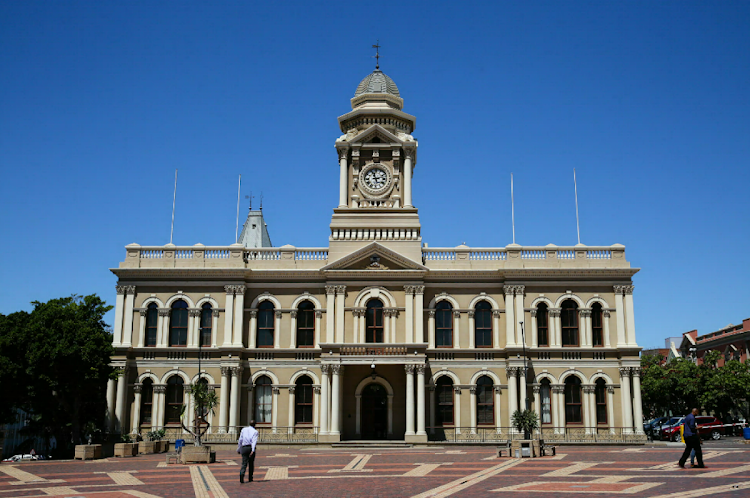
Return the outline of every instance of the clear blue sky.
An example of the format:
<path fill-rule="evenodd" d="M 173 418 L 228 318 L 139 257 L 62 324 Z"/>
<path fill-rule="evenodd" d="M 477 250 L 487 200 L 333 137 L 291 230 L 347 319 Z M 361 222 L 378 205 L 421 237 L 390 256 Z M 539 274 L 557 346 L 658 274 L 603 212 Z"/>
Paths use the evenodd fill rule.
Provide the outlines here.
<path fill-rule="evenodd" d="M 628 260 L 642 270 L 635 276 L 636 325 L 641 346 L 659 346 L 665 337 L 696 328 L 703 334 L 750 316 L 750 172 L 750 2 L 629 1 L 625 2 L 409 2 L 369 4 L 353 2 L 5 2 L 0 3 L 0 144 L 1 186 L 0 313 L 30 308 L 30 301 L 95 292 L 114 304 L 116 278 L 108 271 L 125 257 L 125 244 L 160 245 L 169 241 L 174 169 L 180 169 L 174 240 L 177 245 L 225 245 L 234 241 L 237 176 L 243 174 L 243 195 L 263 191 L 265 213 L 274 245 L 325 246 L 332 209 L 337 203 L 338 172 L 333 143 L 339 135 L 336 118 L 349 110 L 356 84 L 374 68 L 372 43 L 381 40 L 381 68 L 398 83 L 407 111 L 416 116 L 420 152 L 414 178 L 414 202 L 420 209 L 424 239 L 431 246 L 504 246 L 511 242 L 509 176 L 515 174 L 517 242 L 524 245 L 576 244 L 572 170 L 577 170 L 582 242 L 589 245 L 626 244 Z"/>

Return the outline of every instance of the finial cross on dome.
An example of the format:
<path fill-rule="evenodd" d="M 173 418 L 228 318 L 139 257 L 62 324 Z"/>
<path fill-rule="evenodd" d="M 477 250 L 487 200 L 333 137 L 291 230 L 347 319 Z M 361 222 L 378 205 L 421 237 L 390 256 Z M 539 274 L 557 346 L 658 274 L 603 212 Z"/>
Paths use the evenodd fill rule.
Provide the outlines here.
<path fill-rule="evenodd" d="M 376 44 L 372 45 L 372 48 L 376 48 L 376 57 L 375 55 L 376 61 L 376 70 L 380 69 L 379 68 L 379 50 L 380 46 L 379 43 L 379 39 L 378 41 L 377 39 Z"/>

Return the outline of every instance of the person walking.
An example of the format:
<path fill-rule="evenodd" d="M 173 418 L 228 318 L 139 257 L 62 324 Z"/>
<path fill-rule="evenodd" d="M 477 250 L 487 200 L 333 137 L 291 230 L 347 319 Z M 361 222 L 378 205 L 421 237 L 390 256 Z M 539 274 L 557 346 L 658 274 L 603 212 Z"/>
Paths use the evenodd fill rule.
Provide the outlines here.
<path fill-rule="evenodd" d="M 697 460 L 698 464 L 695 468 L 706 468 L 703 462 L 702 451 L 700 441 L 700 437 L 698 433 L 695 416 L 699 413 L 698 408 L 693 408 L 690 414 L 685 418 L 684 425 L 684 437 L 686 445 L 683 453 L 678 463 L 679 467 L 683 468 L 692 451 L 695 451 L 695 456 Z"/>
<path fill-rule="evenodd" d="M 244 483 L 244 477 L 247 467 L 248 471 L 248 482 L 253 482 L 254 464 L 256 453 L 256 447 L 259 434 L 255 427 L 255 421 L 251 420 L 248 427 L 243 428 L 240 434 L 238 442 L 237 453 L 242 455 L 242 463 L 240 471 L 240 484 Z"/>

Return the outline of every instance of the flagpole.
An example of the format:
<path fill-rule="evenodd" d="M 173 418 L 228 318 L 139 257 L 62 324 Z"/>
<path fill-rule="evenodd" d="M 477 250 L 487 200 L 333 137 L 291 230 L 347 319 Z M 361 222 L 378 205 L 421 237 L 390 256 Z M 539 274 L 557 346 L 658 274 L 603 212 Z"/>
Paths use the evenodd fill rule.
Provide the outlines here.
<path fill-rule="evenodd" d="M 512 213 L 512 240 L 514 245 L 516 243 L 515 236 L 515 232 L 514 211 L 514 198 L 513 179 L 513 175 L 511 172 L 511 191 Z"/>
<path fill-rule="evenodd" d="M 573 188 L 575 189 L 576 199 L 576 232 L 578 232 L 578 243 L 581 244 L 581 226 L 578 220 L 578 184 L 576 181 L 576 170 L 577 169 L 573 168 Z"/>
<path fill-rule="evenodd" d="M 173 199 L 172 220 L 171 220 L 170 243 L 171 245 L 173 241 L 174 218 L 175 212 L 176 196 L 176 192 L 178 173 L 178 169 L 176 169 L 175 172 L 175 181 Z"/>
<path fill-rule="evenodd" d="M 241 173 L 239 176 L 238 185 L 237 204 L 236 225 L 236 231 L 235 238 L 237 244 L 238 242 L 238 227 L 239 215 L 240 201 L 241 179 Z"/>

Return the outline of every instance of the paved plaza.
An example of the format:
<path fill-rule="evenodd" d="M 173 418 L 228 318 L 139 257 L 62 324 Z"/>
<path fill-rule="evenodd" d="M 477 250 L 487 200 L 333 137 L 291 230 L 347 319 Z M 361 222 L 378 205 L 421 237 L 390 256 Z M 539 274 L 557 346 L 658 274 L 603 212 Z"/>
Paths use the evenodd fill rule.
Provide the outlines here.
<path fill-rule="evenodd" d="M 0 464 L 0 497 L 152 498 L 187 497 L 212 498 L 250 496 L 279 497 L 461 497 L 522 496 L 569 497 L 575 495 L 690 498 L 706 496 L 739 498 L 750 496 L 750 446 L 708 443 L 704 448 L 706 469 L 681 469 L 675 464 L 682 450 L 679 446 L 662 447 L 572 446 L 559 448 L 556 456 L 531 459 L 496 458 L 491 447 L 436 446 L 403 449 L 317 448 L 263 447 L 259 449 L 254 483 L 238 483 L 239 456 L 229 450 L 218 451 L 217 463 L 209 465 L 166 465 L 164 455 L 146 455 L 125 459 L 110 458 L 96 461 L 42 461 L 18 464 Z"/>

